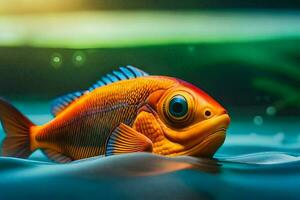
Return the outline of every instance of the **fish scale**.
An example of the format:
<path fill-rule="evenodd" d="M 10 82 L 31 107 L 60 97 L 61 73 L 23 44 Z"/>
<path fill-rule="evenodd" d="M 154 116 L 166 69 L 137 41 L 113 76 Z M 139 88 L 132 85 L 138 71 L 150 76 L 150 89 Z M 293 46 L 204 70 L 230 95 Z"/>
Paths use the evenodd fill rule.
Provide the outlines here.
<path fill-rule="evenodd" d="M 143 104 L 150 93 L 159 89 L 171 87 L 169 86 L 172 81 L 160 80 L 156 78 L 141 78 L 126 80 L 101 87 L 93 91 L 88 95 L 83 97 L 77 102 L 62 113 L 59 114 L 56 119 L 45 125 L 41 132 L 36 133 L 36 140 L 39 148 L 50 148 L 60 150 L 63 154 L 75 159 L 79 159 L 104 154 L 107 139 L 114 128 L 121 123 L 132 124 L 136 116 L 139 106 Z"/>

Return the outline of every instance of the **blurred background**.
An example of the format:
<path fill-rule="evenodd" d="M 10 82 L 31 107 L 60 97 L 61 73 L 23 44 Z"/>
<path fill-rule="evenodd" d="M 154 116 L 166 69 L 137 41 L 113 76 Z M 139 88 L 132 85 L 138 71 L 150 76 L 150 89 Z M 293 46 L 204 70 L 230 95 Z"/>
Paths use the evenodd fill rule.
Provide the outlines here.
<path fill-rule="evenodd" d="M 118 67 L 130 64 L 155 75 L 166 75 L 181 78 L 198 86 L 215 98 L 237 118 L 246 118 L 259 126 L 267 119 L 279 117 L 294 117 L 300 115 L 300 4 L 291 0 L 279 0 L 275 1 L 263 0 L 246 1 L 230 0 L 226 1 L 216 0 L 157 1 L 151 0 L 133 0 L 127 1 L 113 0 L 0 0 L 0 95 L 17 102 L 27 102 L 25 107 L 32 112 L 40 112 L 37 102 L 48 102 L 55 97 L 69 92 L 88 88 L 104 74 Z M 27 107 L 31 101 L 33 106 Z"/>

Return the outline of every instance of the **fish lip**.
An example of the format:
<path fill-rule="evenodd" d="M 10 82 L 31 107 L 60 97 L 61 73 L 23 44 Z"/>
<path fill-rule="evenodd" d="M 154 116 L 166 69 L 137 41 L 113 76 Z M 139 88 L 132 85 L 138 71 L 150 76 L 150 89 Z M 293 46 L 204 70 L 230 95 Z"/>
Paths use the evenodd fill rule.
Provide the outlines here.
<path fill-rule="evenodd" d="M 226 130 L 228 130 L 224 127 L 221 128 L 210 134 L 211 135 L 216 133 L 220 131 L 224 131 L 226 134 Z"/>
<path fill-rule="evenodd" d="M 215 117 L 219 119 L 221 118 L 225 118 L 222 121 L 222 126 L 213 131 L 196 144 L 191 147 L 187 150 L 184 152 L 189 153 L 186 155 L 195 156 L 208 157 L 212 157 L 214 154 L 218 149 L 224 143 L 226 136 L 226 132 L 230 122 L 230 118 L 228 114 L 226 113 Z M 218 137 L 218 135 L 220 139 L 217 141 Z M 204 148 L 206 147 L 207 149 Z M 203 150 L 202 152 L 200 151 Z"/>
<path fill-rule="evenodd" d="M 183 155 L 199 157 L 212 157 L 214 154 L 223 143 L 224 143 L 226 135 L 226 129 L 224 128 L 220 129 L 218 129 L 218 130 L 212 133 L 205 138 L 199 143 L 195 145 L 184 151 L 176 153 L 176 156 L 183 156 Z M 217 141 L 215 140 L 220 139 Z M 211 144 L 214 143 L 214 145 Z M 210 148 L 207 147 L 211 146 L 210 147 Z"/>
<path fill-rule="evenodd" d="M 198 149 L 198 145 L 194 146 L 195 152 L 192 153 L 191 156 L 211 157 L 215 154 L 215 153 L 221 146 L 225 141 L 226 135 L 226 128 L 225 130 L 221 129 L 211 134 L 201 142 L 199 143 L 199 147 L 203 147 Z M 205 147 L 207 147 L 207 149 L 203 149 Z M 201 151 L 202 149 L 203 151 Z M 215 144 L 212 144 L 213 143 Z"/>

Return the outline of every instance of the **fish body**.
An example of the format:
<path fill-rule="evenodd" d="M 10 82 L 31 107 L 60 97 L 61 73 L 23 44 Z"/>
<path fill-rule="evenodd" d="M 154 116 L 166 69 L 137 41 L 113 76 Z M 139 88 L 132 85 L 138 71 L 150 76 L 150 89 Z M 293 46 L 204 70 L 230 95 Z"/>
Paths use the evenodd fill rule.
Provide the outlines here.
<path fill-rule="evenodd" d="M 7 136 L 3 143 L 2 156 L 28 157 L 35 150 L 42 149 L 48 157 L 58 162 L 66 162 L 101 155 L 114 155 L 118 154 L 144 151 L 167 156 L 188 155 L 211 157 L 224 141 L 226 129 L 229 123 L 229 116 L 223 107 L 201 90 L 190 84 L 175 78 L 160 76 L 148 76 L 142 71 L 132 67 L 127 67 L 106 76 L 99 82 L 87 91 L 79 92 L 58 99 L 52 110 L 56 118 L 45 124 L 38 126 L 29 121 L 26 117 L 4 100 L 0 100 L 0 118 Z"/>
<path fill-rule="evenodd" d="M 32 150 L 39 148 L 44 149 L 52 149 L 72 157 L 74 159 L 78 159 L 105 154 L 106 142 L 112 131 L 121 123 L 132 126 L 140 108 L 144 105 L 148 96 L 156 90 L 165 89 L 171 86 L 173 81 L 151 76 L 121 81 L 114 84 L 110 84 L 96 89 L 80 98 L 77 102 L 70 106 L 53 120 L 45 125 L 32 127 Z"/>

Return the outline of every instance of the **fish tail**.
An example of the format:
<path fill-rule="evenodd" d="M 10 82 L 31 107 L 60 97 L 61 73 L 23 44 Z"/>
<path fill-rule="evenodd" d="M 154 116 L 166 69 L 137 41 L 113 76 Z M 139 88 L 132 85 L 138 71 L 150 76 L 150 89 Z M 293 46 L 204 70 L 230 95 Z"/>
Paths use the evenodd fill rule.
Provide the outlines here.
<path fill-rule="evenodd" d="M 1 155 L 4 156 L 26 158 L 32 153 L 30 146 L 30 128 L 35 125 L 18 110 L 4 99 L 0 98 L 0 120 L 2 124 L 3 129 L 6 134 L 6 136 L 2 143 L 2 150 Z"/>

